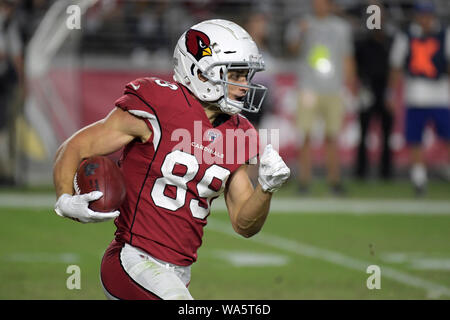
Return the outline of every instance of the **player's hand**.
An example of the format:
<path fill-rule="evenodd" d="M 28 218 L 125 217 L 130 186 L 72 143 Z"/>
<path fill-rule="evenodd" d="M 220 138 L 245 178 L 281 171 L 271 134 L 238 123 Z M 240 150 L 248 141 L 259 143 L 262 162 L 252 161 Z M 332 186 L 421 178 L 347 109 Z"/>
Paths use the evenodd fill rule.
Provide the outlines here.
<path fill-rule="evenodd" d="M 276 150 L 269 143 L 266 147 L 261 157 L 260 162 L 258 181 L 262 187 L 265 192 L 274 192 L 280 188 L 285 181 L 289 178 L 290 174 L 290 170 L 285 163 Z"/>
<path fill-rule="evenodd" d="M 102 197 L 103 193 L 99 191 L 94 191 L 89 193 L 78 195 L 74 195 L 64 194 L 60 196 L 55 205 L 55 212 L 60 216 L 70 218 L 77 221 L 84 223 L 95 222 L 101 222 L 116 218 L 120 213 L 119 211 L 109 212 L 108 213 L 102 212 L 96 212 L 88 208 L 90 202 L 98 199 Z"/>

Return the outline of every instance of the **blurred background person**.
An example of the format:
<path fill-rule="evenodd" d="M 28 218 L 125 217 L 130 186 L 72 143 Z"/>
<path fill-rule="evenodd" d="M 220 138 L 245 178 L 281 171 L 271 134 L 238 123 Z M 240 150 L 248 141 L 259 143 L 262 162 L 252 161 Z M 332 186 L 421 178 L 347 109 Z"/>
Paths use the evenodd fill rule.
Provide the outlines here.
<path fill-rule="evenodd" d="M 242 112 L 258 130 L 262 118 L 272 109 L 273 102 L 270 96 L 270 88 L 273 84 L 273 75 L 276 71 L 276 61 L 269 50 L 268 46 L 269 28 L 271 22 L 269 14 L 261 10 L 257 10 L 255 11 L 251 11 L 244 26 L 253 39 L 260 50 L 260 52 L 263 57 L 265 64 L 265 74 L 257 75 L 255 76 L 254 81 L 260 83 L 269 88 L 267 95 L 263 101 L 263 105 L 258 113 Z M 256 99 L 259 100 L 262 98 L 257 96 Z"/>
<path fill-rule="evenodd" d="M 385 13 L 384 9 L 381 14 L 381 29 L 365 30 L 361 37 L 355 41 L 355 56 L 357 68 L 358 80 L 359 104 L 359 121 L 361 133 L 357 154 L 356 170 L 355 173 L 357 178 L 362 179 L 367 177 L 369 161 L 368 159 L 367 140 L 369 128 L 374 119 L 378 119 L 380 124 L 381 132 L 381 151 L 379 169 L 379 177 L 383 179 L 390 179 L 392 176 L 392 153 L 389 142 L 393 126 L 393 116 L 392 111 L 385 102 L 385 97 L 389 74 L 389 54 L 393 38 L 392 30 L 385 19 Z M 383 8 L 382 4 L 378 1 L 372 1 L 371 3 Z"/>
<path fill-rule="evenodd" d="M 333 194 L 342 194 L 344 190 L 341 181 L 340 164 L 338 154 L 338 138 L 345 113 L 345 109 L 342 97 L 342 90 L 346 87 L 354 89 L 356 75 L 351 27 L 345 20 L 333 14 L 333 2 L 329 0 L 315 0 L 312 2 L 313 8 L 313 15 L 291 23 L 287 30 L 286 38 L 289 51 L 300 56 L 298 73 L 300 84 L 298 106 L 298 126 L 304 135 L 304 140 L 298 157 L 300 192 L 308 192 L 312 174 L 311 133 L 316 121 L 320 117 L 325 122 L 325 138 L 327 181 Z"/>
<path fill-rule="evenodd" d="M 14 179 L 15 129 L 14 123 L 15 119 L 14 100 L 19 92 L 19 89 L 24 87 L 23 45 L 19 27 L 15 18 L 15 10 L 18 3 L 13 0 L 0 0 L 0 185 L 10 185 L 14 183 Z"/>
<path fill-rule="evenodd" d="M 449 29 L 444 27 L 437 18 L 433 1 L 419 1 L 414 4 L 415 18 L 408 26 L 406 31 L 398 34 L 394 41 L 390 58 L 391 72 L 390 77 L 389 92 L 393 92 L 403 78 L 404 84 L 404 103 L 406 108 L 405 121 L 405 129 L 406 141 L 410 147 L 411 157 L 410 177 L 417 197 L 423 195 L 426 189 L 428 179 L 426 165 L 422 143 L 423 133 L 428 122 L 433 122 L 437 135 L 447 142 L 446 147 L 449 148 L 450 136 L 449 84 L 448 75 L 450 52 L 450 34 Z M 390 93 L 388 98 L 390 105 L 395 105 L 395 101 Z"/>
<path fill-rule="evenodd" d="M 270 32 L 269 30 L 271 22 L 269 13 L 260 8 L 256 7 L 255 10 L 250 10 L 250 13 L 247 18 L 244 26 L 255 42 L 259 49 L 265 63 L 265 71 L 255 75 L 254 80 L 253 81 L 261 84 L 268 88 L 267 92 L 260 109 L 259 113 L 252 113 L 244 111 L 241 113 L 256 127 L 254 128 L 259 129 L 262 119 L 270 113 L 271 113 L 274 106 L 272 91 L 274 88 L 274 76 L 277 70 L 276 64 L 277 64 L 276 60 L 272 55 L 269 49 L 268 39 Z M 258 169 L 259 166 L 248 166 L 247 172 L 253 184 L 257 185 Z M 257 102 L 262 98 L 262 94 L 257 91 L 255 98 Z"/>

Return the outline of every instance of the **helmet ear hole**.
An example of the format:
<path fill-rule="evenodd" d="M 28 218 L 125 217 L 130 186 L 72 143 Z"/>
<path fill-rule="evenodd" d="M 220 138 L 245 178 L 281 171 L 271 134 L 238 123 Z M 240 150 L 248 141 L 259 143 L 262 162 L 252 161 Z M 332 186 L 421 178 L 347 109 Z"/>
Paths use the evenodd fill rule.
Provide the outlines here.
<path fill-rule="evenodd" d="M 198 77 L 200 81 L 205 82 L 208 80 L 207 78 L 203 76 L 202 72 L 198 69 L 197 72 L 197 77 Z"/>

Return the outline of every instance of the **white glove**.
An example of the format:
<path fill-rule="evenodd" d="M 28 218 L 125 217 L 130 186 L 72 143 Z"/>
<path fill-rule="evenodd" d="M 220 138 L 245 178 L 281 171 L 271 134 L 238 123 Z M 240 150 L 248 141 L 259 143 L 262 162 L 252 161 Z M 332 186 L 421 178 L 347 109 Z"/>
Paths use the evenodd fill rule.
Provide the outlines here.
<path fill-rule="evenodd" d="M 109 220 L 117 217 L 120 213 L 119 211 L 109 212 L 108 213 L 102 212 L 96 212 L 88 208 L 89 202 L 96 200 L 102 197 L 103 193 L 99 191 L 94 191 L 89 193 L 78 195 L 74 195 L 64 194 L 60 196 L 55 205 L 55 211 L 59 216 L 64 217 L 70 218 L 77 221 L 84 223 L 93 222 L 101 222 Z"/>
<path fill-rule="evenodd" d="M 260 163 L 258 181 L 262 187 L 263 191 L 274 192 L 280 188 L 285 181 L 289 178 L 290 174 L 290 170 L 282 159 L 279 155 L 277 151 L 269 143 L 266 147 L 260 159 Z"/>

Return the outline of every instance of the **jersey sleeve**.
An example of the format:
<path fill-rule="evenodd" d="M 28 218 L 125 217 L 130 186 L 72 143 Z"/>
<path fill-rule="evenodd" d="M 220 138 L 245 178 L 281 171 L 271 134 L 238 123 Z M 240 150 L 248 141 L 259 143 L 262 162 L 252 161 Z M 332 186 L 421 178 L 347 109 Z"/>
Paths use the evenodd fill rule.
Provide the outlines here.
<path fill-rule="evenodd" d="M 138 93 L 139 89 L 143 90 L 145 83 L 142 79 L 137 79 L 127 84 L 125 88 L 124 93 L 120 98 L 116 100 L 115 105 L 116 106 L 137 116 L 144 118 L 151 118 L 155 113 L 140 92 Z"/>
<path fill-rule="evenodd" d="M 142 92 L 149 91 L 145 79 L 137 79 L 127 84 L 125 88 L 124 93 L 120 98 L 115 101 L 115 106 L 137 117 L 144 119 L 152 132 L 153 142 L 156 149 L 158 145 L 161 137 L 161 130 L 156 113 L 149 103 L 148 98 L 140 92 L 137 92 L 141 89 Z"/>

